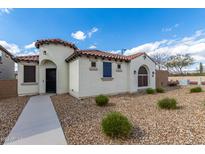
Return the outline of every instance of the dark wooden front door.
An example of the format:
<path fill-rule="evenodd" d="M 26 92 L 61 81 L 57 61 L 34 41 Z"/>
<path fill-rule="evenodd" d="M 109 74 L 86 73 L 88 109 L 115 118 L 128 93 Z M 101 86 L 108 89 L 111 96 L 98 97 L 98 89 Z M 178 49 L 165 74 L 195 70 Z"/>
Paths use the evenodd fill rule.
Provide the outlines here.
<path fill-rule="evenodd" d="M 56 93 L 56 69 L 54 68 L 48 68 L 50 69 L 46 69 L 46 92 L 49 93 Z"/>

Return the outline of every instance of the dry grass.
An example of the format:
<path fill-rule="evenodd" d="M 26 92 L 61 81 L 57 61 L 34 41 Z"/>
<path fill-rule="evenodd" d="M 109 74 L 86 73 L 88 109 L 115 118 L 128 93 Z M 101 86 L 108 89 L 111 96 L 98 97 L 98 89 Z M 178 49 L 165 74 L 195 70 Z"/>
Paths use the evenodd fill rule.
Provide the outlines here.
<path fill-rule="evenodd" d="M 19 116 L 27 102 L 29 98 L 30 97 L 15 97 L 11 98 L 5 99 L 0 100 L 0 144 L 3 144 L 5 140 L 5 139 L 8 135 L 11 130 L 15 124 Z"/>
<path fill-rule="evenodd" d="M 66 138 L 69 144 L 205 144 L 205 108 L 204 104 L 205 96 L 205 92 L 192 94 L 189 92 L 189 88 L 184 88 L 180 89 L 171 89 L 165 93 L 150 95 L 143 94 L 123 95 L 114 96 L 110 97 L 110 105 L 105 107 L 97 107 L 93 98 L 86 99 L 80 101 L 68 95 L 58 95 L 52 97 L 53 103 L 60 119 Z M 134 130 L 131 136 L 127 139 L 112 139 L 102 134 L 100 125 L 103 116 L 110 111 L 118 111 L 127 116 L 134 126 Z M 180 108 L 176 110 L 164 110 L 157 108 L 156 104 L 159 99 L 165 98 L 166 97 L 172 97 L 176 99 Z"/>

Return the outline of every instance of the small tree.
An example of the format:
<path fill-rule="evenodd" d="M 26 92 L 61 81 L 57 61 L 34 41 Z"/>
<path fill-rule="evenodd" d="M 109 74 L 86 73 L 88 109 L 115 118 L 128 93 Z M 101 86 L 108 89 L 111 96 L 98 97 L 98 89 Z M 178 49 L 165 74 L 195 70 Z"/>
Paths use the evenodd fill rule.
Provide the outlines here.
<path fill-rule="evenodd" d="M 201 75 L 203 72 L 203 65 L 200 61 L 199 70 Z"/>
<path fill-rule="evenodd" d="M 165 53 L 161 53 L 157 52 L 155 53 L 151 56 L 154 61 L 155 61 L 158 68 L 160 70 L 164 68 L 166 68 L 166 63 L 169 58 L 169 55 Z"/>
<path fill-rule="evenodd" d="M 194 59 L 188 54 L 179 54 L 175 56 L 171 56 L 166 63 L 167 68 L 174 73 L 183 74 L 183 68 L 191 65 L 194 63 Z"/>

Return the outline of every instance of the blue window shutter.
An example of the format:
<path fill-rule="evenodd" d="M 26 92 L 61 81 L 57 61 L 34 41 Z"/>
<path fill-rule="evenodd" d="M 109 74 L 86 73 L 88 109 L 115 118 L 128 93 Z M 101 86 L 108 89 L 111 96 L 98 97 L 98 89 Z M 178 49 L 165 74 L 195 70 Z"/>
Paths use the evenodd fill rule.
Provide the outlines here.
<path fill-rule="evenodd" d="M 112 63 L 110 62 L 103 62 L 103 77 L 112 77 Z"/>

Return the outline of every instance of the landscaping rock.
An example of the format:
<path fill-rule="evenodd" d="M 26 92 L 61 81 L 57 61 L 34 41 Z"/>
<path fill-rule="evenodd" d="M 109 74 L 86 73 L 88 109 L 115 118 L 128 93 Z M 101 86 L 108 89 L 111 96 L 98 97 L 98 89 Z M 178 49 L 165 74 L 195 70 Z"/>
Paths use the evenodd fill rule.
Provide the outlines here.
<path fill-rule="evenodd" d="M 67 94 L 53 96 L 52 100 L 62 125 L 68 144 L 205 144 L 205 108 L 204 104 L 205 96 L 205 92 L 189 94 L 189 88 L 182 88 L 178 89 L 174 88 L 170 88 L 165 90 L 168 92 L 154 95 L 148 95 L 144 94 L 120 95 L 109 97 L 110 105 L 103 107 L 104 108 L 96 106 L 95 102 L 95 98 L 90 98 L 82 100 L 78 100 Z M 107 113 L 113 111 L 120 112 L 130 120 L 134 126 L 134 129 L 130 137 L 122 139 L 112 139 L 103 134 L 101 128 L 101 120 Z M 177 101 L 180 108 L 175 110 L 161 110 L 155 105 L 159 100 L 166 97 L 175 98 Z"/>
<path fill-rule="evenodd" d="M 4 99 L 0 100 L 0 144 L 3 144 L 6 138 L 10 132 L 11 130 L 14 126 L 18 118 L 26 104 L 29 98 L 30 97 L 11 97 L 13 98 Z"/>

